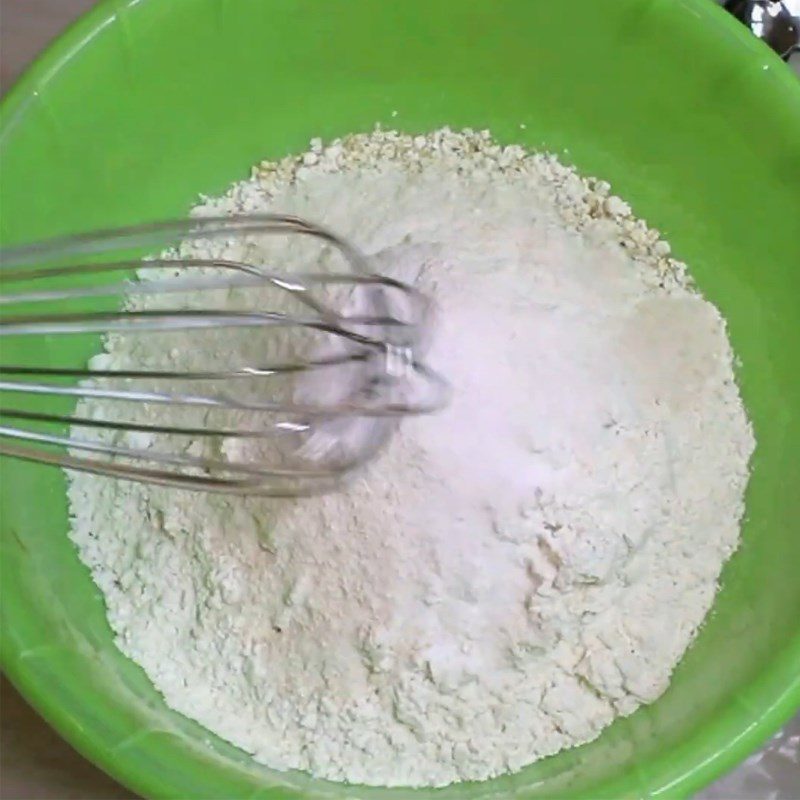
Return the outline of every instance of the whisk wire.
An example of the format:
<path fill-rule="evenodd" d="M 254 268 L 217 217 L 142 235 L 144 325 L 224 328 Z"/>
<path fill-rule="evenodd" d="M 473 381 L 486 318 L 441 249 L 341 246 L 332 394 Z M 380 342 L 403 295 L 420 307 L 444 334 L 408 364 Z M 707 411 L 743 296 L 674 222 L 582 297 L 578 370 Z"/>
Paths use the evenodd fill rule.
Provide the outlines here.
<path fill-rule="evenodd" d="M 368 262 L 357 250 L 327 230 L 294 216 L 262 215 L 160 223 L 64 238 L 3 251 L 0 255 L 0 341 L 22 336 L 42 339 L 73 334 L 146 335 L 240 329 L 242 333 L 289 327 L 324 338 L 322 351 L 270 362 L 201 369 L 112 367 L 101 357 L 85 366 L 19 363 L 0 365 L 0 391 L 24 402 L 0 407 L 0 437 L 0 454 L 117 477 L 186 488 L 282 495 L 325 492 L 375 455 L 391 435 L 396 417 L 433 412 L 448 402 L 447 382 L 419 360 L 419 343 L 431 311 L 427 299 L 412 286 L 368 271 Z M 106 258 L 114 250 L 155 245 L 167 236 L 186 242 L 223 237 L 227 239 L 261 234 L 292 233 L 316 238 L 338 250 L 348 264 L 348 272 L 286 273 L 227 258 Z M 302 314 L 247 308 L 184 307 L 188 299 L 263 287 L 288 295 L 306 311 Z M 268 441 L 272 436 L 295 441 L 295 449 L 277 446 L 275 464 L 187 452 L 186 441 Z M 92 418 L 63 407 L 86 399 L 119 402 L 122 408 L 148 409 L 145 422 L 139 412 L 120 419 Z M 261 382 L 313 376 L 322 390 L 317 400 L 290 391 L 271 399 Z M 207 415 L 202 424 L 161 424 L 158 407 L 192 407 Z M 330 427 L 335 419 L 367 425 L 369 435 L 356 436 L 358 447 L 343 448 Z M 344 290 L 347 303 L 358 291 L 367 309 L 336 308 L 318 295 L 332 289 Z M 64 310 L 70 303 L 97 301 L 116 298 L 122 309 Z M 178 293 L 180 303 L 157 308 L 141 306 L 134 298 L 167 298 Z M 336 459 L 311 464 L 297 453 L 337 451 Z M 234 425 L 211 422 L 208 413 L 238 414 Z M 32 408 L 36 398 L 60 401 L 56 410 Z M 87 285 L 52 286 L 55 281 L 89 278 Z M 119 274 L 126 277 L 109 284 L 95 281 Z M 54 304 L 55 310 L 35 312 L 36 304 Z M 59 432 L 45 432 L 30 425 L 58 426 Z M 341 377 L 357 374 L 359 380 L 350 387 Z M 80 430 L 95 430 L 94 439 L 79 435 Z M 330 393 L 338 380 L 346 391 Z M 131 446 L 131 441 L 146 441 L 147 447 Z"/>

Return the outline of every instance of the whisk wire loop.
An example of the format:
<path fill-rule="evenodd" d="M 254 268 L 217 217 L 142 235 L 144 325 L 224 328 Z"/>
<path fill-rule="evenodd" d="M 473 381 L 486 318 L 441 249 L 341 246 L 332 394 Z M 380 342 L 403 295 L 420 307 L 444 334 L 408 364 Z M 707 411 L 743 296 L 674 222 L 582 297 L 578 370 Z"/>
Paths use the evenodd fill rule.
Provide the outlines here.
<path fill-rule="evenodd" d="M 19 359 L 0 365 L 0 454 L 109 476 L 183 488 L 284 496 L 328 491 L 375 455 L 390 437 L 398 417 L 435 412 L 448 402 L 447 381 L 420 360 L 420 344 L 430 319 L 430 303 L 416 288 L 369 271 L 369 261 L 355 248 L 326 229 L 294 216 L 260 215 L 165 222 L 68 237 L 0 251 L 0 344 L 21 336 L 48 343 L 48 352 L 59 352 L 54 340 L 73 335 L 97 334 L 128 338 L 191 331 L 199 336 L 232 329 L 248 336 L 268 335 L 270 329 L 289 328 L 322 341 L 309 350 L 264 362 L 184 369 L 176 358 L 167 367 L 116 363 L 101 354 L 84 364 L 22 363 Z M 175 256 L 154 258 L 112 257 L 112 253 L 162 245 L 165 239 L 183 244 L 222 238 L 228 242 L 265 234 L 292 234 L 315 238 L 339 252 L 348 267 L 344 271 L 284 272 L 238 259 Z M 267 289 L 295 301 L 299 310 L 195 306 L 198 299 L 216 295 L 228 298 Z M 113 419 L 80 410 L 84 400 L 110 402 L 136 412 Z M 159 420 L 159 410 L 181 406 L 201 414 L 182 425 Z M 244 459 L 231 442 L 250 443 L 254 454 Z M 332 292 L 344 300 L 338 306 L 320 296 Z M 294 382 L 278 391 L 267 391 L 274 381 Z M 57 408 L 39 408 L 44 400 L 55 401 Z"/>

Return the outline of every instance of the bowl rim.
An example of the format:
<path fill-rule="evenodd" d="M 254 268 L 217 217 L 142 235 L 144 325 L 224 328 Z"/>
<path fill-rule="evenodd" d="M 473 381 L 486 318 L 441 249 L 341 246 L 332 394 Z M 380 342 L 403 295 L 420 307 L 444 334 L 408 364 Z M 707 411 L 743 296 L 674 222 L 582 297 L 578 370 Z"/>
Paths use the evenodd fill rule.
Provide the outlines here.
<path fill-rule="evenodd" d="M 768 668 L 750 682 L 752 688 L 773 682 L 783 688 L 772 692 L 772 703 L 713 756 L 676 773 L 675 768 L 662 770 L 662 781 L 648 792 L 649 797 L 688 797 L 737 765 L 767 740 L 800 709 L 800 634 L 799 630 L 774 657 Z M 141 769 L 129 759 L 115 757 L 84 722 L 50 700 L 48 687 L 27 672 L 18 657 L 20 651 L 3 614 L 4 623 L 0 628 L 0 667 L 25 700 L 80 754 L 127 788 L 147 798 L 174 798 L 170 790 L 170 781 L 163 776 Z M 75 19 L 33 59 L 0 99 L 0 145 L 39 90 L 52 78 L 99 33 L 117 20 L 120 10 L 139 4 L 142 0 L 99 0 L 95 5 Z M 702 26 L 718 26 L 717 47 L 736 47 L 745 49 L 777 74 L 773 76 L 800 99 L 800 82 L 778 56 L 715 2 L 708 0 L 674 0 Z"/>

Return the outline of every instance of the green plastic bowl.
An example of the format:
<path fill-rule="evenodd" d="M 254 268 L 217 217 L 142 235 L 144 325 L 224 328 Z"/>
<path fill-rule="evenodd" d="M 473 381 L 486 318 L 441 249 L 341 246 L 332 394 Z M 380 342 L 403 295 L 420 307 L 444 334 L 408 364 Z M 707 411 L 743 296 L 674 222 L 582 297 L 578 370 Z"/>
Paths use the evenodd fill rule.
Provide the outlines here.
<path fill-rule="evenodd" d="M 2 659 L 8 675 L 30 701 L 75 747 L 136 792 L 155 798 L 269 798 L 310 796 L 382 798 L 575 797 L 684 797 L 745 757 L 800 705 L 800 323 L 800 84 L 772 54 L 708 0 L 402 0 L 107 0 L 76 24 L 41 57 L 3 101 L 0 128 L 3 243 L 183 214 L 198 194 L 220 192 L 258 160 L 301 150 L 311 136 L 330 137 L 382 124 L 414 132 L 449 126 L 489 127 L 500 139 L 558 151 L 587 173 L 604 177 L 667 236 L 702 288 L 726 315 L 741 364 L 741 387 L 759 437 L 741 551 L 728 564 L 713 613 L 660 701 L 611 726 L 597 741 L 538 763 L 511 777 L 434 792 L 353 788 L 269 770 L 166 707 L 140 669 L 115 650 L 101 599 L 68 540 L 64 477 L 56 470 L 15 462 L 2 463 Z M 85 358 L 91 346 L 61 340 L 28 344 L 27 356 Z M 2 360 L 15 361 L 22 347 L 8 343 Z"/>

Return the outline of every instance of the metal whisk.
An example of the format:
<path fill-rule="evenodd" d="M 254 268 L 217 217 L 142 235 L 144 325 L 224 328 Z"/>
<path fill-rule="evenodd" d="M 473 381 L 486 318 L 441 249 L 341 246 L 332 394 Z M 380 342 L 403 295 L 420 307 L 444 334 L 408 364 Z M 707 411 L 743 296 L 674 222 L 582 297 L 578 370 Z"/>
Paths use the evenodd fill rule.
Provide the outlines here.
<path fill-rule="evenodd" d="M 398 417 L 433 412 L 447 403 L 448 383 L 418 359 L 431 305 L 412 285 L 370 273 L 368 261 L 353 247 L 325 229 L 293 216 L 259 215 L 169 222 L 65 238 L 6 250 L 0 254 L 0 345 L 3 351 L 0 369 L 0 454 L 110 476 L 184 488 L 280 496 L 317 493 L 339 486 L 344 477 L 373 457 L 390 436 Z M 243 254 L 257 254 L 255 236 L 282 234 L 314 239 L 325 255 L 343 257 L 347 268 L 310 273 L 292 272 L 240 259 L 193 257 L 198 242 L 216 242 L 221 255 L 235 243 Z M 191 357 L 184 368 L 179 353 L 150 364 L 137 364 L 136 342 L 147 336 L 164 336 L 164 345 L 191 330 Z M 248 358 L 241 364 L 223 348 L 233 335 L 242 335 Z M 175 256 L 151 258 L 140 253 L 170 242 Z M 258 306 L 265 295 L 275 296 L 279 309 Z M 123 359 L 98 353 L 102 340 Z M 275 342 L 289 342 L 287 353 L 276 350 Z M 215 359 L 199 367 L 206 349 Z"/>

